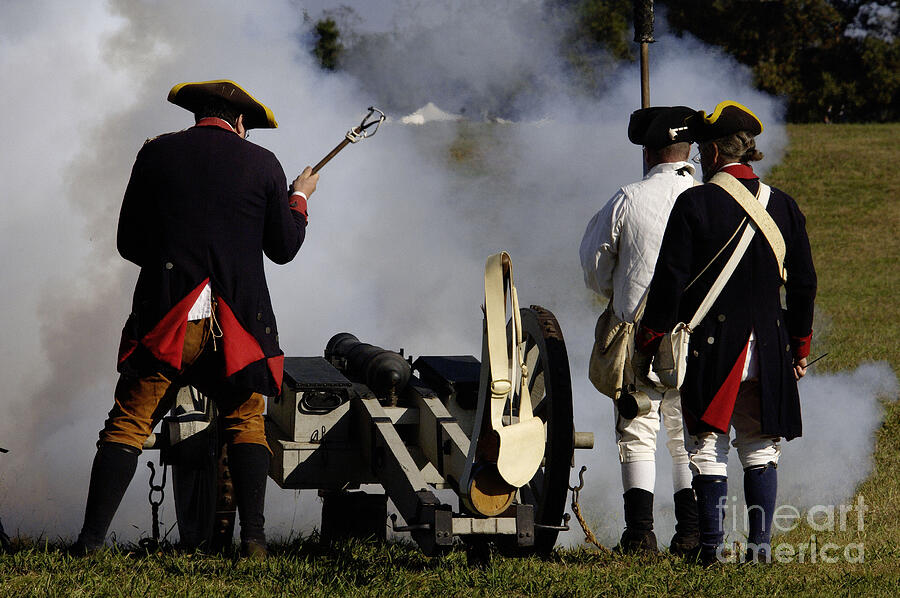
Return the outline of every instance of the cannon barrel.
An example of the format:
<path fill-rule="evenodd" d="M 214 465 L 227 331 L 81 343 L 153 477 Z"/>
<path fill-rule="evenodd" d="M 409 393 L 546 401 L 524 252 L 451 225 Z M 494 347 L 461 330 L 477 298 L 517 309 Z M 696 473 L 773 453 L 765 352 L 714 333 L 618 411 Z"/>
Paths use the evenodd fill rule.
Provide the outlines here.
<path fill-rule="evenodd" d="M 336 359 L 344 362 L 345 374 L 362 381 L 378 396 L 392 396 L 405 387 L 409 381 L 411 374 L 411 366 L 399 353 L 360 341 L 356 336 L 346 332 L 334 335 L 326 345 L 325 358 L 334 363 Z"/>

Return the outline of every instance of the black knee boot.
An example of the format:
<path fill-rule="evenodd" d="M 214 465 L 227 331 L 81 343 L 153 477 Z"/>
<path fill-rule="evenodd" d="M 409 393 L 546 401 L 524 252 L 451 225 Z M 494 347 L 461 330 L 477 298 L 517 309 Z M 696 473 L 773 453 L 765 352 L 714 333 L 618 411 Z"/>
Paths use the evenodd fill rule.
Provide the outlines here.
<path fill-rule="evenodd" d="M 744 488 L 746 503 L 748 511 L 748 545 L 746 559 L 752 562 L 771 562 L 771 530 L 776 500 L 777 488 L 777 470 L 774 462 L 766 465 L 747 468 L 744 472 Z"/>
<path fill-rule="evenodd" d="M 103 546 L 106 534 L 117 509 L 135 472 L 140 451 L 130 446 L 117 443 L 100 443 L 93 462 L 83 525 L 74 549 L 76 552 L 87 553 L 94 552 Z"/>
<path fill-rule="evenodd" d="M 270 453 L 266 447 L 258 444 L 233 444 L 228 447 L 228 459 L 233 481 L 235 495 L 240 521 L 241 552 L 244 556 L 261 557 L 266 556 L 266 539 L 264 529 L 264 512 L 265 492 L 270 460 Z"/>
<path fill-rule="evenodd" d="M 670 552 L 676 556 L 691 557 L 695 558 L 699 553 L 700 540 L 699 533 L 699 519 L 697 503 L 693 488 L 686 488 L 674 493 L 674 507 L 676 519 L 675 532 L 670 545 Z"/>
<path fill-rule="evenodd" d="M 640 488 L 631 488 L 623 494 L 626 527 L 619 544 L 619 550 L 624 553 L 647 552 L 658 552 L 658 547 L 655 535 L 653 531 L 653 493 Z"/>
<path fill-rule="evenodd" d="M 695 475 L 693 479 L 693 485 L 696 495 L 699 518 L 700 560 L 705 564 L 712 564 L 718 561 L 721 556 L 720 548 L 724 543 L 724 520 L 727 497 L 727 477 L 715 475 Z"/>

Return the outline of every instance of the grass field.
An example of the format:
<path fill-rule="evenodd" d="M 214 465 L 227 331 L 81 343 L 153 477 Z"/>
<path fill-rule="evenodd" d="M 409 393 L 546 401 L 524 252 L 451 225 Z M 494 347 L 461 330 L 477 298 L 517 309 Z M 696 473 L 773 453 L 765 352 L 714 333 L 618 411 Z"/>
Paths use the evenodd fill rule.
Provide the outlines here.
<path fill-rule="evenodd" d="M 815 535 L 815 545 L 864 543 L 865 562 L 793 562 L 764 567 L 734 565 L 705 569 L 668 557 L 623 557 L 588 549 L 560 550 L 547 559 L 514 559 L 497 556 L 473 564 L 461 550 L 430 560 L 408 545 L 349 543 L 326 549 L 311 538 L 274 548 L 274 556 L 263 562 L 248 562 L 225 556 L 161 554 L 155 555 L 109 551 L 84 560 L 69 557 L 52 545 L 21 544 L 14 553 L 0 556 L 0 596 L 209 596 L 371 595 L 376 596 L 524 595 L 547 596 L 741 595 L 894 596 L 900 593 L 900 448 L 900 406 L 895 397 L 885 397 L 885 420 L 877 435 L 874 473 L 859 488 L 869 506 L 863 531 L 818 533 L 801 526 L 786 539 L 800 545 Z M 900 157 L 900 125 L 806 125 L 789 127 L 790 143 L 788 155 L 766 180 L 794 195 L 805 213 L 819 276 L 819 289 L 816 352 L 830 352 L 821 369 L 842 372 L 868 360 L 886 360 L 900 372 L 900 316 L 897 303 L 900 214 L 900 178 L 894 164 Z"/>

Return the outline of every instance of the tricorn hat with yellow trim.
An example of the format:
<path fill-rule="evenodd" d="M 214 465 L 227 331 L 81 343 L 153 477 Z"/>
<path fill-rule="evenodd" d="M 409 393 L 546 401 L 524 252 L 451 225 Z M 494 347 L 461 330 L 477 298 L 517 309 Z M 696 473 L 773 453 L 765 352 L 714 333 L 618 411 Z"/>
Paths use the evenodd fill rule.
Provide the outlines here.
<path fill-rule="evenodd" d="M 753 136 L 759 135 L 763 129 L 762 123 L 755 114 L 746 107 L 736 102 L 730 101 L 723 101 L 716 106 L 712 114 L 708 115 L 702 110 L 687 118 L 686 122 L 692 140 L 696 142 L 703 142 L 721 138 L 741 131 L 745 131 Z"/>
<path fill-rule="evenodd" d="M 695 113 L 693 109 L 683 106 L 664 107 L 660 106 L 639 109 L 631 114 L 628 129 L 628 138 L 632 143 L 652 149 L 659 149 L 677 143 L 691 141 L 684 120 Z"/>
<path fill-rule="evenodd" d="M 183 83 L 175 85 L 168 94 L 168 101 L 197 114 L 211 98 L 220 98 L 231 104 L 244 116 L 243 122 L 245 129 L 262 128 L 274 128 L 278 126 L 272 111 L 240 86 L 231 80 L 216 80 L 203 82 Z"/>

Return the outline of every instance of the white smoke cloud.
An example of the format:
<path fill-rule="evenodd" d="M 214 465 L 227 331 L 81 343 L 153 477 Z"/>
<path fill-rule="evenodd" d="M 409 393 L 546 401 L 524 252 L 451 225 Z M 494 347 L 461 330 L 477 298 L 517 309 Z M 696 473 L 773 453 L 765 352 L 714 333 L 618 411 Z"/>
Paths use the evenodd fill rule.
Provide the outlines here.
<path fill-rule="evenodd" d="M 5 81 L 0 106 L 9 119 L 0 170 L 7 199 L 3 224 L 4 336 L 0 373 L 8 398 L 0 407 L 0 445 L 14 451 L 0 459 L 0 513 L 7 531 L 72 539 L 80 526 L 94 441 L 113 397 L 115 353 L 137 270 L 116 255 L 114 233 L 120 200 L 135 154 L 146 137 L 190 126 L 190 115 L 163 100 L 173 83 L 232 77 L 272 107 L 281 126 L 277 131 L 254 131 L 252 141 L 274 150 L 289 176 L 326 154 L 371 105 L 387 96 L 428 98 L 428 89 L 451 99 L 441 107 L 453 111 L 466 104 L 471 118 L 495 111 L 516 76 L 532 83 L 514 98 L 521 124 L 438 124 L 412 128 L 388 123 L 373 139 L 347 149 L 325 168 L 312 201 L 306 244 L 290 266 L 266 265 L 283 347 L 287 355 L 318 355 L 332 334 L 347 329 L 365 341 L 418 354 L 480 354 L 482 267 L 486 256 L 503 248 L 512 253 L 522 304 L 540 303 L 558 315 L 570 352 L 578 429 L 596 432 L 597 448 L 576 458 L 590 467 L 584 505 L 604 524 L 600 535 L 611 544 L 622 526 L 611 404 L 586 382 L 587 361 L 597 306 L 582 282 L 576 250 L 587 221 L 621 185 L 641 177 L 640 150 L 626 142 L 627 115 L 640 104 L 637 65 L 622 66 L 602 98 L 577 93 L 554 47 L 555 25 L 541 22 L 531 2 L 525 11 L 498 10 L 491 2 L 454 2 L 436 16 L 405 1 L 355 3 L 360 15 L 392 15 L 384 27 L 402 35 L 357 76 L 319 71 L 303 44 L 303 8 L 314 16 L 323 3 L 270 0 L 254 3 L 94 0 L 69 9 L 69 2 L 6 2 L 0 10 L 0 80 Z M 651 94 L 654 104 L 682 104 L 709 109 L 725 98 L 748 104 L 767 126 L 759 144 L 768 156 L 763 168 L 778 162 L 786 144 L 781 101 L 752 90 L 749 71 L 695 41 L 662 36 L 652 48 Z M 314 497 L 271 487 L 267 501 L 268 528 L 273 537 L 310 531 L 318 514 Z M 145 456 L 113 525 L 120 538 L 132 539 L 149 530 Z M 876 387 L 853 383 L 852 396 L 868 419 L 846 439 L 862 458 L 871 453 L 871 431 L 878 421 Z M 839 421 L 812 416 L 805 427 L 811 438 L 830 438 Z M 865 473 L 855 469 L 837 491 L 848 491 Z M 802 499 L 813 501 L 821 481 L 809 481 Z M 662 463 L 658 504 L 665 506 L 665 468 Z M 454 82 L 473 92 L 454 98 Z M 162 518 L 171 526 L 175 517 L 169 505 Z M 815 378 L 801 386 L 805 403 Z"/>

